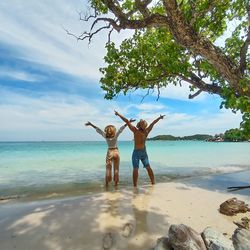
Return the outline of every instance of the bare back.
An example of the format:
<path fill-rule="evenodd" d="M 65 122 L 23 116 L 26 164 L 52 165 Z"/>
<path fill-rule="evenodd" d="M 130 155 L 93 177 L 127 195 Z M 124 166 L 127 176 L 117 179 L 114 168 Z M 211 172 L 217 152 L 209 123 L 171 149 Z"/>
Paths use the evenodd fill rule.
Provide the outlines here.
<path fill-rule="evenodd" d="M 145 142 L 147 137 L 147 133 L 145 130 L 145 132 L 140 130 L 136 128 L 133 130 L 134 136 L 134 148 L 137 149 L 141 149 L 145 148 Z"/>

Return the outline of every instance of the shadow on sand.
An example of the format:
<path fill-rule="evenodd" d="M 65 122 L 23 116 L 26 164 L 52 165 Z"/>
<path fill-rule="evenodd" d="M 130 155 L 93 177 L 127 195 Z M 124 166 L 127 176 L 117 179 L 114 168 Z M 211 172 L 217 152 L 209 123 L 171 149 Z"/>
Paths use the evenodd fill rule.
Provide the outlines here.
<path fill-rule="evenodd" d="M 167 215 L 160 214 L 150 202 L 151 196 L 154 191 L 153 187 L 145 187 L 137 190 L 127 190 L 106 192 L 89 196 L 68 198 L 59 200 L 50 200 L 30 202 L 9 203 L 0 205 L 0 235 L 1 249 L 7 250 L 12 249 L 26 250 L 28 249 L 71 250 L 89 249 L 93 250 L 98 249 L 151 249 L 155 244 L 158 237 L 165 234 L 168 229 Z"/>

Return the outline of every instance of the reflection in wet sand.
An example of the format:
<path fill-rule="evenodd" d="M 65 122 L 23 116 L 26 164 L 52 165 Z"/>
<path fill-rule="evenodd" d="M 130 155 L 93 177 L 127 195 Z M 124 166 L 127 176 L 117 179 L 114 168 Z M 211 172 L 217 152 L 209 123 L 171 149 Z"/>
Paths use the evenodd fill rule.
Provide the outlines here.
<path fill-rule="evenodd" d="M 151 201 L 154 190 L 154 186 L 149 186 L 145 187 L 142 187 L 131 192 L 132 190 L 120 192 L 106 192 L 105 195 L 104 202 L 101 207 L 101 211 L 98 216 L 97 221 L 100 221 L 100 229 L 102 233 L 103 249 L 128 249 L 133 250 L 135 249 L 142 250 L 150 249 L 154 246 L 159 235 L 159 226 L 155 225 L 155 223 L 159 223 L 165 229 L 160 232 L 165 232 L 167 223 L 163 215 L 157 212 Z"/>
<path fill-rule="evenodd" d="M 128 249 L 149 249 L 150 244 L 152 240 L 150 235 L 149 233 L 150 229 L 150 225 L 148 223 L 148 219 L 149 203 L 151 199 L 151 195 L 153 191 L 154 186 L 149 186 L 151 187 L 147 187 L 148 189 L 141 190 L 135 189 L 133 194 L 132 205 L 134 216 L 134 231 L 131 240 L 130 240 L 128 245 Z"/>

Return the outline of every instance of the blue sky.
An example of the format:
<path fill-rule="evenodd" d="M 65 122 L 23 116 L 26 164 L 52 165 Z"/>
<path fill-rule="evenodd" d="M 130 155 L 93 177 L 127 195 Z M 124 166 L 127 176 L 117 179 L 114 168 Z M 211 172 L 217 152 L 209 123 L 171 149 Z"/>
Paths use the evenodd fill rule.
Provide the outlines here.
<path fill-rule="evenodd" d="M 103 129 L 108 124 L 119 126 L 123 123 L 115 116 L 113 110 L 116 109 L 129 118 L 132 117 L 137 119 L 144 118 L 149 122 L 162 113 L 167 117 L 156 125 L 150 136 L 154 136 L 159 134 L 188 135 L 199 133 L 214 134 L 223 132 L 227 129 L 238 127 L 241 120 L 241 114 L 234 114 L 229 110 L 219 110 L 221 99 L 215 95 L 202 94 L 192 101 L 188 99 L 188 86 L 178 87 L 170 87 L 161 90 L 162 94 L 158 102 L 155 95 L 147 97 L 141 103 L 143 92 L 136 92 L 126 96 L 121 96 L 111 101 L 104 99 L 104 94 L 100 87 L 99 80 L 101 76 L 98 68 L 104 66 L 103 58 L 105 54 L 104 43 L 107 39 L 107 35 L 103 33 L 96 36 L 90 45 L 86 42 L 78 42 L 72 37 L 67 35 L 64 29 L 67 29 L 78 35 L 89 26 L 79 20 L 78 11 L 86 11 L 86 2 L 79 0 L 44 0 L 40 1 L 34 0 L 0 0 L 0 115 L 1 119 L 0 128 L 0 141 L 45 140 L 100 140 L 99 135 L 92 129 L 84 126 L 85 121 L 91 121 Z M 113 35 L 113 40 L 118 43 L 124 38 L 130 36 L 129 32 L 122 33 Z M 132 134 L 127 130 L 121 136 L 121 140 L 132 140 Z"/>

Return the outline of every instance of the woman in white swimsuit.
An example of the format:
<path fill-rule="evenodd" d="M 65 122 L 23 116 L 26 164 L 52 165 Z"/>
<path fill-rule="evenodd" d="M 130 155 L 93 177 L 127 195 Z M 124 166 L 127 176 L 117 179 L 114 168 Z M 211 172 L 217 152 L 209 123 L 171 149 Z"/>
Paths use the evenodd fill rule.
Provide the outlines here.
<path fill-rule="evenodd" d="M 114 178 L 115 186 L 117 186 L 119 181 L 119 172 L 120 156 L 117 144 L 117 140 L 119 135 L 120 135 L 127 125 L 127 124 L 124 125 L 120 127 L 118 131 L 116 133 L 116 129 L 113 125 L 109 125 L 105 127 L 104 131 L 103 131 L 99 128 L 90 122 L 88 122 L 84 125 L 93 127 L 97 132 L 105 138 L 108 146 L 108 148 L 106 156 L 106 169 L 105 182 L 107 187 L 110 181 L 112 181 L 112 162 L 113 164 L 114 174 Z M 136 121 L 134 119 L 130 119 L 130 122 Z"/>

